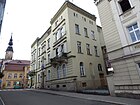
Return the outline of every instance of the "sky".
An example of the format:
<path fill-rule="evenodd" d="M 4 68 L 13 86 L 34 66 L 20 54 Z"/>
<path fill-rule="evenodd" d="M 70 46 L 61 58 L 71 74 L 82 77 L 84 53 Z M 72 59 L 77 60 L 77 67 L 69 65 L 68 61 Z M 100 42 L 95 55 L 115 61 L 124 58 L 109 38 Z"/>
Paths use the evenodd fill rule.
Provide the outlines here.
<path fill-rule="evenodd" d="M 31 58 L 31 45 L 35 40 L 37 37 L 41 37 L 45 31 L 49 28 L 51 19 L 62 5 L 66 1 L 64 0 L 7 0 L 4 13 L 4 17 L 3 20 L 1 33 L 0 38 L 0 59 L 5 58 L 5 52 L 8 46 L 9 41 L 11 36 L 11 33 L 13 33 L 12 38 L 13 36 L 13 48 L 14 52 L 13 55 L 13 59 L 28 60 L 32 59 Z M 98 13 L 97 8 L 94 3 L 94 0 L 68 0 L 83 9 L 87 11 L 92 14 L 94 14 L 97 18 L 97 25 L 100 25 L 100 22 Z"/>

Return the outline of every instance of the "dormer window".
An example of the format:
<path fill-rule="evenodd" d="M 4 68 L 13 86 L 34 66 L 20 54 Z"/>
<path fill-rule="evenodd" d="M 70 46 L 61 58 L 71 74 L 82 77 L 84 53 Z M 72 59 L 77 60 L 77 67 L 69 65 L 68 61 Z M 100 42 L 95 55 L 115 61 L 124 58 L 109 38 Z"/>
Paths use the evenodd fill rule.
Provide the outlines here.
<path fill-rule="evenodd" d="M 123 13 L 124 12 L 125 12 L 131 8 L 131 6 L 129 0 L 120 0 L 119 3 Z"/>

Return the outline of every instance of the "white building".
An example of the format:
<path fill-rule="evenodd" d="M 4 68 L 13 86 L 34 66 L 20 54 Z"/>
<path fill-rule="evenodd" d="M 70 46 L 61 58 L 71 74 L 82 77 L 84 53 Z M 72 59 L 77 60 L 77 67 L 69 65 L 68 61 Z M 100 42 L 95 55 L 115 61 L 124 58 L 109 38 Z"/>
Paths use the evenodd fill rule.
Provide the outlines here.
<path fill-rule="evenodd" d="M 37 38 L 34 42 L 31 47 L 32 51 L 31 53 L 32 57 L 31 64 L 31 70 L 35 71 L 36 75 L 34 81 L 35 86 L 39 88 L 55 89 L 60 90 L 76 91 L 80 91 L 86 89 L 92 89 L 104 87 L 106 86 L 105 76 L 106 74 L 106 69 L 105 69 L 103 57 L 101 48 L 101 44 L 104 45 L 103 43 L 100 43 L 102 33 L 102 29 L 96 25 L 96 18 L 95 16 L 80 8 L 68 1 L 66 1 L 57 12 L 51 20 L 51 25 L 41 38 Z"/>
<path fill-rule="evenodd" d="M 113 79 L 113 84 L 109 80 L 109 84 L 111 88 L 111 84 L 113 85 L 114 89 L 109 89 L 117 95 L 124 96 L 129 96 L 131 97 L 140 95 L 140 0 L 94 0 L 99 12 L 99 15 L 101 20 L 102 28 L 108 55 L 109 56 L 109 60 L 114 70 Z"/>

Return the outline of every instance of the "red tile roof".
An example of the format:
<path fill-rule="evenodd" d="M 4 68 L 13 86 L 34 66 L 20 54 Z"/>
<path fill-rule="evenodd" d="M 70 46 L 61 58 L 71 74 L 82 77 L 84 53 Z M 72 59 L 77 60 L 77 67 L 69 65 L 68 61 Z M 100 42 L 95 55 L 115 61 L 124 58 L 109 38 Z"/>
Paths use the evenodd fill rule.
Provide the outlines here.
<path fill-rule="evenodd" d="M 20 71 L 24 70 L 25 65 L 26 66 L 29 66 L 30 65 L 30 61 L 26 60 L 12 60 L 12 61 L 5 63 L 5 70 L 20 70 Z"/>

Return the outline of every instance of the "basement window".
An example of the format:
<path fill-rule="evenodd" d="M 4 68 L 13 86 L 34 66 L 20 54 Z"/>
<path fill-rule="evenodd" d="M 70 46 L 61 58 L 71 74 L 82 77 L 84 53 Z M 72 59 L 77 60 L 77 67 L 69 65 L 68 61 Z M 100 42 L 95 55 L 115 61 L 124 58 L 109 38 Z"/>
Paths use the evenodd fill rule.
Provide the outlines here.
<path fill-rule="evenodd" d="M 129 0 L 120 0 L 119 3 L 121 7 L 123 13 L 124 12 L 125 12 L 131 8 L 131 6 Z"/>

